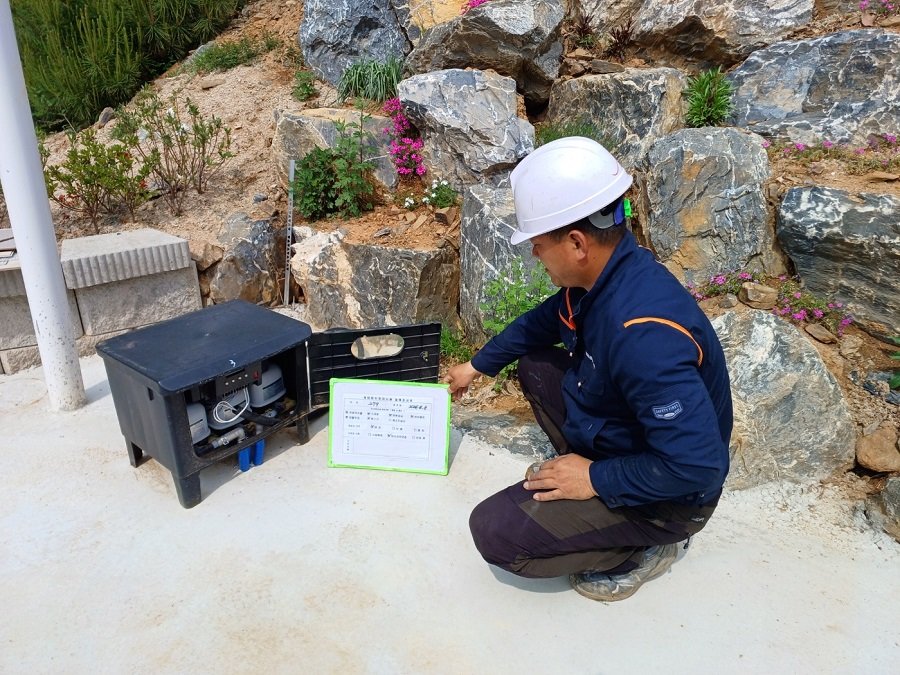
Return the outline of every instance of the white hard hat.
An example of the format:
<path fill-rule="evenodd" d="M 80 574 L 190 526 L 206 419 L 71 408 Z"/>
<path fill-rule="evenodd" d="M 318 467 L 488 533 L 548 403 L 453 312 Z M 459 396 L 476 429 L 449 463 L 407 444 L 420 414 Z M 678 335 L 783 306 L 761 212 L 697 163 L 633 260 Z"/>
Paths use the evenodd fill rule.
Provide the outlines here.
<path fill-rule="evenodd" d="M 513 245 L 588 217 L 595 226 L 602 228 L 614 225 L 613 214 L 602 216 L 598 212 L 614 202 L 626 192 L 632 183 L 632 178 L 609 152 L 596 141 L 583 137 L 565 137 L 543 145 L 524 158 L 511 173 L 510 177 L 513 193 L 518 228 L 509 238 Z"/>

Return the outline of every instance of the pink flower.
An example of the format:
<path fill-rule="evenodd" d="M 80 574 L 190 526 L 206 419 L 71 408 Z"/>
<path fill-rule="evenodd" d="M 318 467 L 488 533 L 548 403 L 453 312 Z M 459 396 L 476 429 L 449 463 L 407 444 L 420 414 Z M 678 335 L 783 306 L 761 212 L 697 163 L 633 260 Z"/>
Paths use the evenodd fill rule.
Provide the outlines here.
<path fill-rule="evenodd" d="M 827 149 L 831 149 L 834 145 L 834 143 L 828 140 L 827 140 L 822 143 L 823 148 Z"/>
<path fill-rule="evenodd" d="M 762 143 L 762 147 L 765 148 L 767 148 L 771 146 L 771 144 L 768 140 L 764 140 Z"/>
<path fill-rule="evenodd" d="M 859 3 L 859 7 L 860 11 L 866 11 L 870 3 L 870 0 L 861 0 Z"/>
<path fill-rule="evenodd" d="M 806 145 L 802 143 L 795 143 L 794 146 L 798 151 L 803 151 L 806 149 Z"/>
<path fill-rule="evenodd" d="M 800 292 L 796 292 L 792 295 L 795 299 L 799 299 L 802 297 L 802 293 Z"/>
<path fill-rule="evenodd" d="M 813 310 L 813 314 L 814 318 L 819 319 L 823 318 L 824 314 L 824 312 L 817 308 Z"/>
<path fill-rule="evenodd" d="M 742 272 L 738 275 L 741 280 L 747 280 L 751 278 L 751 274 L 747 272 Z"/>
<path fill-rule="evenodd" d="M 893 134 L 884 134 L 884 137 L 885 141 L 892 145 L 896 144 L 897 142 L 897 136 Z"/>
<path fill-rule="evenodd" d="M 802 321 L 806 320 L 807 316 L 806 310 L 801 310 L 798 312 L 794 313 L 791 315 L 793 319 L 798 321 Z"/>
<path fill-rule="evenodd" d="M 716 285 L 723 285 L 726 283 L 726 279 L 725 275 L 717 275 L 713 280 Z"/>

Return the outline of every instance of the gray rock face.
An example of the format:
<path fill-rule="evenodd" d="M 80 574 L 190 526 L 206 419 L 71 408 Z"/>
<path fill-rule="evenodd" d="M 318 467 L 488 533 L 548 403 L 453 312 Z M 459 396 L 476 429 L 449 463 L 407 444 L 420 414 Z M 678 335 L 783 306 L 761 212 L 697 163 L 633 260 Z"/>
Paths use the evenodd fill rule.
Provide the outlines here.
<path fill-rule="evenodd" d="M 384 61 L 391 57 L 403 58 L 412 48 L 403 31 L 389 0 L 306 0 L 298 39 L 306 64 L 322 79 L 336 86 L 346 68 L 356 62 L 366 58 Z"/>
<path fill-rule="evenodd" d="M 678 71 L 670 68 L 642 69 L 627 68 L 621 72 L 599 75 L 590 75 L 557 83 L 553 86 L 547 113 L 547 123 L 591 122 L 611 141 L 608 148 L 626 168 L 637 166 L 650 147 L 659 139 L 683 127 L 683 115 L 682 92 L 686 84 L 686 77 Z"/>
<path fill-rule="evenodd" d="M 483 70 L 493 70 L 514 79 L 520 91 L 529 102 L 545 103 L 549 97 L 551 85 L 558 75 L 562 56 L 561 28 L 564 17 L 564 11 L 560 0 L 494 0 L 438 26 L 426 32 L 415 49 L 408 56 L 405 67 L 409 73 L 418 74 L 439 70 L 470 67 Z"/>
<path fill-rule="evenodd" d="M 735 424 L 731 445 L 732 463 L 727 485 L 735 489 L 743 489 L 774 480 L 818 480 L 853 465 L 855 454 L 855 428 L 842 392 L 815 349 L 794 326 L 763 311 L 730 311 L 714 320 L 713 325 L 722 342 L 731 377 Z"/>
<path fill-rule="evenodd" d="M 315 233 L 307 228 L 298 228 L 298 236 L 303 237 L 295 246 L 291 264 L 293 276 L 303 290 L 307 305 L 307 319 L 311 325 L 323 328 L 341 327 L 354 328 L 392 326 L 435 320 L 450 324 L 455 324 L 459 293 L 458 257 L 452 246 L 431 250 L 416 250 L 347 243 L 341 233 Z"/>
<path fill-rule="evenodd" d="M 900 200 L 892 196 L 869 194 L 850 194 L 839 190 L 820 187 L 797 187 L 786 192 L 778 213 L 777 236 L 808 290 L 819 297 L 843 301 L 854 317 L 866 330 L 882 336 L 900 334 L 900 219 Z"/>
<path fill-rule="evenodd" d="M 900 70 L 897 66 L 897 54 L 900 49 L 900 35 L 879 30 L 854 30 L 837 33 L 817 39 L 778 43 L 754 53 L 728 77 L 734 86 L 734 123 L 765 136 L 785 138 L 815 145 L 827 140 L 863 144 L 869 134 L 900 128 Z"/>
<path fill-rule="evenodd" d="M 703 281 L 712 274 L 728 270 L 755 268 L 772 273 L 782 273 L 783 265 L 774 250 L 773 219 L 767 207 L 762 184 L 770 177 L 770 167 L 761 137 L 726 128 L 683 129 L 657 142 L 649 150 L 646 165 L 646 187 L 647 237 L 663 263 L 681 279 L 692 282 Z"/>
<path fill-rule="evenodd" d="M 723 2 L 702 2 L 698 0 L 671 0 L 667 2 L 645 2 L 637 18 L 635 33 L 635 42 L 651 49 L 663 48 L 665 52 L 689 58 L 705 65 L 729 66 L 744 59 L 753 52 L 781 39 L 793 30 L 811 21 L 815 0 L 727 0 Z"/>
<path fill-rule="evenodd" d="M 525 423 L 511 415 L 472 411 L 461 406 L 453 406 L 453 426 L 476 439 L 493 446 L 506 449 L 512 454 L 521 455 L 539 460 L 545 460 L 554 457 L 556 453 L 542 429 L 535 423 Z"/>
<path fill-rule="evenodd" d="M 900 477 L 889 477 L 881 493 L 869 499 L 867 503 L 867 514 L 874 523 L 900 542 Z"/>
<path fill-rule="evenodd" d="M 622 24 L 630 18 L 636 17 L 644 4 L 646 0 L 581 0 L 583 12 L 596 32 L 602 35 L 607 33 L 613 28 Z"/>
<path fill-rule="evenodd" d="M 307 110 L 301 113 L 280 112 L 276 114 L 276 128 L 272 146 L 280 180 L 285 187 L 288 182 L 289 163 L 291 159 L 299 160 L 315 148 L 334 148 L 338 141 L 337 123 L 354 124 L 344 130 L 349 135 L 359 130 L 360 114 L 356 111 L 339 108 L 321 108 Z M 374 165 L 373 177 L 387 189 L 394 189 L 398 182 L 398 174 L 389 153 L 389 141 L 382 130 L 390 125 L 390 118 L 374 115 L 363 116 L 362 129 L 367 136 L 365 142 L 366 156 Z"/>
<path fill-rule="evenodd" d="M 537 263 L 530 253 L 532 247 L 528 241 L 515 246 L 510 245 L 509 238 L 516 225 L 512 192 L 509 188 L 495 188 L 479 185 L 470 187 L 464 194 L 461 218 L 460 249 L 461 284 L 460 297 L 460 316 L 467 336 L 473 343 L 482 344 L 487 338 L 483 325 L 485 312 L 480 307 L 485 301 L 485 287 L 493 280 L 507 275 L 515 262 L 521 261 L 526 270 L 534 269 Z"/>
<path fill-rule="evenodd" d="M 399 82 L 398 94 L 408 117 L 420 132 L 424 142 L 423 157 L 435 176 L 446 179 L 458 190 L 467 185 L 488 180 L 499 181 L 523 157 L 534 148 L 534 130 L 531 124 L 516 115 L 515 81 L 497 74 L 471 70 L 450 69 L 411 77 Z"/>
<path fill-rule="evenodd" d="M 210 280 L 210 299 L 215 303 L 240 298 L 251 302 L 271 304 L 280 297 L 281 291 L 277 283 L 278 269 L 284 258 L 283 254 L 276 251 L 277 235 L 270 220 L 253 221 L 247 214 L 237 213 L 227 218 L 218 239 L 226 248 L 223 258 L 216 266 Z"/>

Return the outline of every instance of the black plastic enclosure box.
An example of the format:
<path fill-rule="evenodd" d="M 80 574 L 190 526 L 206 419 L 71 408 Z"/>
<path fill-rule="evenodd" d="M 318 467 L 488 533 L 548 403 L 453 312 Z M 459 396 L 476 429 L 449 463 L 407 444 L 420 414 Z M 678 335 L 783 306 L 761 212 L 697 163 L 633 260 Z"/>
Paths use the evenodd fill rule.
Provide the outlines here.
<path fill-rule="evenodd" d="M 433 382 L 438 378 L 440 347 L 440 323 L 356 330 L 339 329 L 313 334 L 307 324 L 239 299 L 210 307 L 109 339 L 97 345 L 97 351 L 103 358 L 120 427 L 125 439 L 131 465 L 137 467 L 145 454 L 157 460 L 172 473 L 179 501 L 187 509 L 201 502 L 200 471 L 235 454 L 286 427 L 295 424 L 301 445 L 309 441 L 308 416 L 328 406 L 329 384 L 331 377 Z M 278 365 L 285 383 L 284 405 L 268 426 L 260 427 L 236 443 L 201 453 L 192 439 L 187 405 L 219 400 L 228 392 L 260 381 L 261 370 L 269 364 Z M 360 360 L 350 350 L 357 337 L 395 334 L 403 337 L 403 350 L 392 356 Z"/>

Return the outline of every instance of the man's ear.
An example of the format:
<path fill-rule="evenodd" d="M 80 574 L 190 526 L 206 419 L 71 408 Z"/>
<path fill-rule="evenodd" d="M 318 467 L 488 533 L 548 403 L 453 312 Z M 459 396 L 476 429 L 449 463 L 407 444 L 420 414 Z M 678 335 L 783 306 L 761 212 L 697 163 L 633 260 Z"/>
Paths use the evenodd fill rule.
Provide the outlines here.
<path fill-rule="evenodd" d="M 587 235 L 579 230 L 572 230 L 567 234 L 576 252 L 582 255 L 587 255 Z"/>

